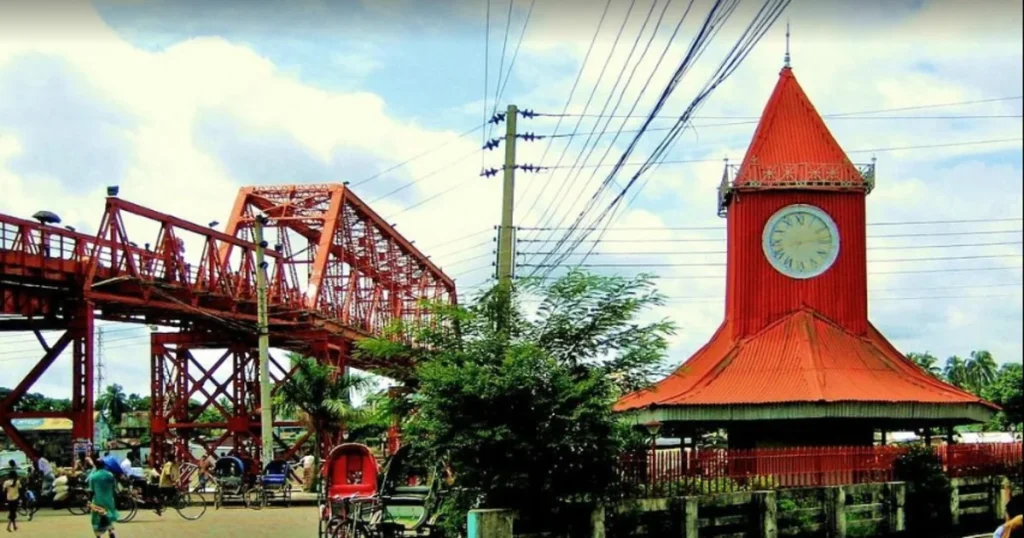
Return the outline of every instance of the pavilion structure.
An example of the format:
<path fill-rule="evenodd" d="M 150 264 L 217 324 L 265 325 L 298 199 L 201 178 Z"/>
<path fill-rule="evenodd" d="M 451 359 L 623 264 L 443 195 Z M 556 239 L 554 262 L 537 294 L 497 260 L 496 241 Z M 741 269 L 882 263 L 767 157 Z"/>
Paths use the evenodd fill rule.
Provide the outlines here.
<path fill-rule="evenodd" d="M 901 354 L 868 320 L 865 199 L 875 186 L 874 165 L 853 165 L 811 103 L 788 65 L 782 71 L 741 165 L 726 166 L 719 197 L 719 214 L 727 219 L 727 275 L 725 319 L 710 341 L 665 379 L 650 388 L 624 396 L 615 408 L 637 424 L 663 425 L 667 434 L 686 436 L 698 430 L 725 428 L 731 448 L 872 445 L 878 431 L 943 427 L 950 433 L 955 425 L 989 420 L 998 407 L 929 375 Z"/>

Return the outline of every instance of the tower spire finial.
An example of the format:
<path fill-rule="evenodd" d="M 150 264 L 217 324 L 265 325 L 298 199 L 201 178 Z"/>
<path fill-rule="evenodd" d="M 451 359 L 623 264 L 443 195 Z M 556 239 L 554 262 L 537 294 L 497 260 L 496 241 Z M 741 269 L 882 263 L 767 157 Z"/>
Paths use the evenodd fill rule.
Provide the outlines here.
<path fill-rule="evenodd" d="M 790 43 L 790 23 L 787 18 L 786 33 L 786 47 L 784 59 L 784 65 L 787 69 L 791 66 Z"/>

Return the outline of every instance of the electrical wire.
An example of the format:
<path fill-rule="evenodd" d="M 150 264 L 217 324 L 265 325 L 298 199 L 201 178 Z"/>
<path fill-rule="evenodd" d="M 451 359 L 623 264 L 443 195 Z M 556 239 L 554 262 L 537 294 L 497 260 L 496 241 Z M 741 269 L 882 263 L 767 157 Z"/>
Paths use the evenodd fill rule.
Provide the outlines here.
<path fill-rule="evenodd" d="M 1019 95 L 1015 96 L 1010 96 L 964 101 L 902 107 L 879 109 L 827 114 L 826 117 L 833 117 L 862 115 L 878 113 L 898 112 L 914 110 L 940 108 L 1005 101 L 1024 99 L 1024 96 Z M 537 113 L 538 117 L 551 117 L 574 116 L 573 114 L 565 114 L 564 112 L 560 114 L 544 113 Z M 643 119 L 647 116 L 627 116 L 625 117 L 636 119 Z M 717 116 L 712 118 L 725 119 L 731 118 L 734 116 Z M 675 117 L 662 117 L 662 119 L 678 119 Z"/>
<path fill-rule="evenodd" d="M 588 136 L 580 153 L 567 173 L 571 180 L 562 182 L 554 197 L 556 202 L 547 205 L 537 222 L 547 223 L 559 213 L 567 196 L 563 196 L 562 192 L 572 192 L 586 164 L 597 147 L 601 138 L 594 138 L 593 133 Z M 658 71 L 694 4 L 691 0 L 675 27 L 654 67 L 630 108 L 630 113 L 636 109 Z M 662 23 L 666 12 L 671 3 L 667 1 L 663 8 L 640 57 L 634 65 L 619 96 L 610 114 L 614 114 L 619 109 L 626 94 L 640 65 L 646 57 Z M 624 69 L 628 64 L 657 5 L 653 3 L 645 21 L 624 64 Z M 598 164 L 603 163 L 607 158 L 615 142 L 622 133 L 625 122 L 619 125 L 615 135 Z M 621 72 L 601 111 L 603 115 L 615 94 L 615 90 L 623 77 Z M 608 117 L 600 131 L 602 135 L 608 131 L 612 118 Z M 594 143 L 581 165 L 580 159 L 592 139 Z M 580 188 L 574 201 L 569 205 L 570 209 L 577 204 L 584 190 Z M 584 187 L 593 181 L 594 173 L 584 183 Z M 559 225 L 564 224 L 567 214 L 559 221 Z M 573 176 L 572 169 L 577 167 L 577 173 Z M 538 197 L 543 196 L 543 190 Z"/>
<path fill-rule="evenodd" d="M 926 245 L 872 246 L 867 246 L 865 250 L 905 250 L 928 249 L 961 248 L 969 248 L 997 246 L 1023 245 L 1024 241 L 1009 242 L 971 243 L 954 244 Z M 593 252 L 592 256 L 668 256 L 691 255 L 724 255 L 728 252 L 724 250 L 711 251 L 707 250 L 699 250 L 695 251 L 634 251 L 612 252 Z M 547 255 L 547 252 L 524 252 L 522 254 Z M 582 255 L 574 253 L 573 255 Z"/>
<path fill-rule="evenodd" d="M 505 76 L 504 81 L 501 85 L 498 95 L 498 101 L 503 96 L 507 85 L 509 81 L 527 30 L 529 25 L 536 2 L 536 0 L 531 0 L 519 38 L 507 70 Z"/>
<path fill-rule="evenodd" d="M 1001 259 L 1017 257 L 1024 257 L 1024 254 L 1001 254 L 999 255 L 980 255 L 960 256 L 895 259 L 868 260 L 869 263 L 899 263 L 970 260 L 979 259 Z M 593 264 L 577 263 L 574 267 L 599 268 L 622 267 L 725 267 L 727 263 L 597 263 Z M 552 267 L 551 265 L 529 264 L 523 263 L 520 267 Z"/>
<path fill-rule="evenodd" d="M 481 124 L 455 136 L 440 144 L 390 167 L 373 175 L 351 184 L 350 188 L 357 187 L 383 175 L 391 172 L 425 156 L 434 152 L 483 128 L 485 124 Z"/>
<path fill-rule="evenodd" d="M 705 84 L 703 88 L 689 105 L 676 123 L 676 129 L 663 139 L 647 159 L 648 165 L 642 166 L 630 179 L 604 211 L 594 219 L 595 224 L 603 221 L 609 212 L 614 211 L 629 189 L 646 170 L 663 158 L 692 117 L 719 85 L 731 76 L 788 5 L 789 0 L 767 0 L 710 79 Z M 722 5 L 719 1 L 712 9 L 701 31 L 695 36 L 688 53 L 652 111 L 648 115 L 639 132 L 623 153 L 618 162 L 578 216 L 572 226 L 579 227 L 587 215 L 595 206 L 606 188 L 632 153 L 642 136 L 690 67 L 695 56 L 699 56 L 710 41 L 705 39 L 720 27 L 716 24 L 728 20 L 736 7 L 736 3 L 731 4 L 718 13 Z M 571 241 L 586 238 L 587 232 L 576 238 L 573 230 L 565 234 L 561 243 L 557 244 L 554 250 L 560 250 L 563 244 L 570 243 L 565 252 L 575 251 L 579 244 Z M 545 258 L 540 265 L 544 265 L 549 258 Z M 611 224 L 609 219 L 604 226 Z M 562 260 L 556 259 L 556 264 Z"/>

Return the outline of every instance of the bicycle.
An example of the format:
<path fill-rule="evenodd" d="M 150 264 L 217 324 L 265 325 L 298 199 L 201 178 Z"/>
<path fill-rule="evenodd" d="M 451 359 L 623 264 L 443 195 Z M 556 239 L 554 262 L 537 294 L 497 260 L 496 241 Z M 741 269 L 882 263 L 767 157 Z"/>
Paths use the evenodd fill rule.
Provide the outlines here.
<path fill-rule="evenodd" d="M 206 513 L 206 500 L 201 493 L 175 488 L 153 488 L 140 484 L 141 488 L 130 488 L 128 492 L 132 499 L 133 506 L 141 506 L 152 509 L 158 516 L 162 516 L 164 511 L 168 508 L 172 508 L 184 519 L 192 521 L 200 519 Z M 133 520 L 136 513 L 134 509 L 129 517 L 120 519 L 123 523 Z M 147 489 L 152 494 L 147 496 Z"/>

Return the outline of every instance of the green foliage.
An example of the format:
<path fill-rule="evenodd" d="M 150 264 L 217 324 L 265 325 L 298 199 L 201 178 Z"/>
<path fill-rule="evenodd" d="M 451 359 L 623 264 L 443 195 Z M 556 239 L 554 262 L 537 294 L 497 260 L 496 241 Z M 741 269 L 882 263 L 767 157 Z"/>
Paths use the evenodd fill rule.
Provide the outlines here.
<path fill-rule="evenodd" d="M 434 323 L 395 327 L 391 334 L 409 336 L 416 345 L 407 347 L 396 339 L 383 338 L 359 342 L 357 353 L 386 362 L 411 361 L 417 365 L 412 376 L 403 380 L 411 392 L 400 404 L 405 417 L 403 437 L 435 461 L 446 461 L 453 472 L 455 483 L 443 505 L 449 518 L 443 519 L 453 532 L 462 526 L 467 509 L 479 506 L 513 508 L 526 517 L 547 513 L 566 502 L 597 500 L 611 494 L 618 454 L 635 436 L 613 416 L 612 405 L 623 392 L 646 386 L 661 372 L 666 340 L 675 328 L 665 320 L 643 325 L 636 320 L 646 309 L 662 301 L 647 276 L 632 280 L 574 272 L 548 285 L 529 283 L 513 291 L 499 286 L 478 296 L 469 306 L 431 305 Z M 529 317 L 522 312 L 523 294 L 533 294 L 541 305 Z"/>
<path fill-rule="evenodd" d="M 127 398 L 127 405 L 129 410 L 133 412 L 149 411 L 151 406 L 151 397 L 147 396 L 143 397 L 136 393 L 130 393 Z"/>
<path fill-rule="evenodd" d="M 906 354 L 906 357 L 913 362 L 928 374 L 938 379 L 944 379 L 943 370 L 939 366 L 939 359 L 927 351 L 923 353 L 910 352 Z"/>
<path fill-rule="evenodd" d="M 982 397 L 1004 408 L 997 415 L 993 421 L 997 429 L 1004 430 L 1014 427 L 1017 431 L 1021 431 L 1022 415 L 1022 397 L 1024 397 L 1024 368 L 1021 364 L 1013 363 L 1007 363 L 1000 368 L 991 383 L 982 390 Z"/>
<path fill-rule="evenodd" d="M 110 384 L 106 388 L 96 401 L 96 407 L 102 415 L 105 421 L 112 427 L 121 424 L 122 417 L 131 410 L 128 404 L 128 398 L 125 394 L 121 385 L 117 384 Z"/>
<path fill-rule="evenodd" d="M 810 498 L 790 498 L 787 497 L 778 499 L 777 504 L 778 519 L 784 521 L 788 519 L 792 522 L 788 529 L 784 526 L 780 526 L 779 531 L 787 530 L 787 534 L 806 534 L 812 532 L 816 528 L 818 521 L 815 516 L 801 510 L 820 506 L 820 501 Z"/>
<path fill-rule="evenodd" d="M 906 514 L 908 529 L 915 535 L 939 531 L 948 527 L 950 521 L 949 502 L 951 487 L 949 479 L 943 471 L 942 462 L 932 448 L 924 445 L 914 445 L 909 448 L 908 452 L 897 459 L 894 468 L 896 480 L 907 482 Z"/>
<path fill-rule="evenodd" d="M 305 414 L 307 421 L 316 433 L 314 448 L 315 463 L 319 465 L 321 438 L 323 433 L 332 434 L 338 432 L 347 424 L 358 420 L 360 413 L 351 406 L 349 399 L 352 392 L 366 389 L 372 381 L 368 377 L 345 375 L 333 366 L 321 363 L 316 360 L 292 354 L 288 358 L 295 369 L 292 375 L 278 387 L 278 392 L 273 403 L 275 412 L 281 415 L 290 415 Z"/>
<path fill-rule="evenodd" d="M 71 410 L 71 403 L 69 399 L 53 399 L 39 393 L 26 393 L 13 409 L 19 412 L 66 412 Z M 6 398 L 11 391 L 11 389 L 4 387 L 0 387 L 0 401 Z"/>

